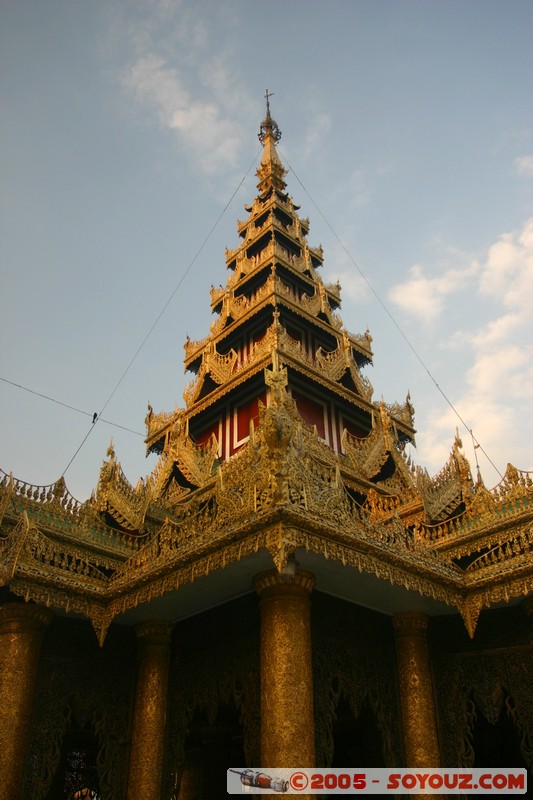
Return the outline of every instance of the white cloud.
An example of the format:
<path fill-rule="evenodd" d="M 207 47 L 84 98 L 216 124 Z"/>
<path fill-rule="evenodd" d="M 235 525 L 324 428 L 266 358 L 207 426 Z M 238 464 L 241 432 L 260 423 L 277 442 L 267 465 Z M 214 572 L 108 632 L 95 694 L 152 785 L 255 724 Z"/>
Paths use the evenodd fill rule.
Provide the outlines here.
<path fill-rule="evenodd" d="M 326 282 L 333 282 L 334 283 L 338 281 L 341 287 L 341 297 L 344 302 L 348 300 L 355 304 L 361 305 L 363 303 L 367 303 L 370 295 L 370 291 L 366 282 L 356 271 L 352 265 L 348 265 L 345 269 L 336 269 L 329 274 Z"/>
<path fill-rule="evenodd" d="M 241 143 L 240 127 L 225 115 L 213 100 L 202 100 L 192 97 L 191 93 L 184 85 L 178 69 L 166 65 L 163 59 L 153 54 L 148 54 L 138 59 L 124 76 L 124 84 L 132 90 L 139 102 L 154 110 L 162 127 L 177 132 L 185 146 L 192 151 L 201 169 L 209 174 L 228 167 L 234 167 L 238 162 Z"/>
<path fill-rule="evenodd" d="M 237 167 L 246 140 L 243 125 L 251 105 L 242 77 L 235 68 L 236 50 L 226 32 L 232 28 L 232 12 L 214 3 L 212 13 L 206 15 L 200 4 L 188 4 L 178 0 L 131 0 L 138 8 L 133 20 L 118 4 L 108 16 L 108 52 L 123 85 L 136 101 L 135 107 L 150 121 L 155 121 L 161 128 L 174 134 L 183 148 L 190 154 L 192 167 L 210 176 Z"/>
<path fill-rule="evenodd" d="M 481 273 L 480 280 L 480 292 L 501 299 L 502 303 L 516 314 L 529 316 L 533 291 L 533 218 L 526 223 L 521 231 L 505 234 L 490 248 L 486 264 Z"/>
<path fill-rule="evenodd" d="M 460 268 L 453 267 L 446 270 L 441 274 L 433 277 L 426 276 L 423 265 L 417 264 L 410 268 L 408 280 L 391 288 L 389 292 L 389 298 L 393 303 L 404 311 L 425 323 L 435 322 L 442 313 L 448 296 L 465 288 L 471 281 L 478 269 L 478 263 L 474 261 L 466 267 Z"/>
<path fill-rule="evenodd" d="M 462 391 L 459 397 L 453 399 L 453 404 L 497 468 L 502 474 L 510 459 L 520 469 L 533 468 L 533 416 L 530 411 L 533 395 L 533 324 L 530 306 L 533 295 L 533 218 L 519 230 L 504 234 L 491 246 L 475 273 L 477 298 L 491 297 L 491 310 L 496 302 L 496 313 L 476 327 L 455 332 L 449 339 L 455 349 L 457 369 L 462 373 Z M 414 459 L 436 472 L 442 465 L 450 450 L 455 426 L 459 426 L 467 454 L 473 465 L 474 455 L 470 438 L 451 408 L 446 408 L 439 413 L 421 411 L 419 447 Z M 419 303 L 436 287 L 442 310 L 447 288 L 456 283 L 449 270 L 440 278 L 423 281 L 418 271 L 407 285 L 412 297 L 417 295 Z M 477 452 L 485 480 L 492 486 L 500 478 L 490 464 L 479 448 Z M 465 312 L 477 301 L 474 293 L 465 305 Z M 416 288 L 417 275 L 423 289 Z M 470 316 L 467 312 L 464 317 L 467 323 Z"/>
<path fill-rule="evenodd" d="M 529 155 L 521 157 L 515 159 L 514 164 L 519 174 L 526 176 L 533 176 L 533 155 Z"/>

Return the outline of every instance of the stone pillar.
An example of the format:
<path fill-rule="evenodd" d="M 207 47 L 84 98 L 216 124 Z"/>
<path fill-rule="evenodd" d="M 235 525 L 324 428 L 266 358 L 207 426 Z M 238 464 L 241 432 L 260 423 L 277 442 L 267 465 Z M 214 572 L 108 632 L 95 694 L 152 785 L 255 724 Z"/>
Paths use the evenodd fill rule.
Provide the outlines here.
<path fill-rule="evenodd" d="M 170 651 L 171 627 L 169 623 L 158 621 L 140 623 L 136 629 L 138 640 L 138 666 L 127 798 L 131 800 L 148 799 L 157 800 L 161 797 L 163 764 L 164 760 L 168 678 Z"/>
<path fill-rule="evenodd" d="M 32 709 L 42 642 L 45 630 L 53 618 L 53 614 L 41 606 L 22 603 L 8 603 L 0 607 L 0 796 L 5 800 L 19 800 L 22 790 L 24 767 L 27 754 Z"/>
<path fill-rule="evenodd" d="M 394 616 L 393 621 L 395 634 L 402 717 L 405 758 L 407 767 L 440 767 L 440 760 L 427 640 L 428 617 L 420 613 L 405 613 Z"/>
<path fill-rule="evenodd" d="M 314 574 L 297 569 L 294 576 L 280 575 L 275 569 L 258 575 L 254 581 L 255 588 L 261 599 L 261 640 L 260 649 L 261 671 L 261 768 L 290 767 L 313 767 L 315 763 L 312 661 L 309 595 L 315 583 Z"/>

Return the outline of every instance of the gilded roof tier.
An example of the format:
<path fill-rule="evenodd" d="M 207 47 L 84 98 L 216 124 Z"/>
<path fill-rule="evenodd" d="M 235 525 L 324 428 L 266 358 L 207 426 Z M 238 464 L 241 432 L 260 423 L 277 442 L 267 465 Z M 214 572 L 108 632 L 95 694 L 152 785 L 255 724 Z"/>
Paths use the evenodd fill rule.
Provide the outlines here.
<path fill-rule="evenodd" d="M 0 471 L 0 585 L 23 598 L 89 617 L 101 641 L 116 617 L 265 551 L 280 571 L 292 552 L 310 553 L 357 576 L 358 571 L 459 611 L 472 635 L 482 607 L 527 597 L 533 586 L 533 484 L 531 475 L 509 466 L 500 485 L 489 491 L 479 478 L 474 481 L 457 435 L 442 471 L 433 478 L 406 455 L 405 442 L 414 441 L 414 410 L 409 395 L 404 404 L 373 401 L 373 387 L 362 370 L 372 359 L 370 333 L 352 334 L 345 329 L 339 313 L 340 287 L 324 284 L 318 270 L 324 262 L 323 248 L 308 245 L 309 222 L 286 193 L 285 171 L 275 147 L 281 133 L 271 114 L 267 95 L 267 113 L 259 131 L 264 150 L 258 172 L 258 194 L 238 225 L 239 245 L 225 254 L 229 276 L 225 286 L 211 291 L 211 305 L 216 317 L 206 338 L 185 343 L 185 367 L 195 375 L 184 392 L 185 406 L 158 414 L 149 406 L 146 422 L 148 447 L 160 453 L 156 468 L 133 487 L 125 477 L 112 445 L 101 469 L 97 487 L 89 500 L 80 504 L 69 493 L 63 479 L 48 487 L 33 486 Z M 252 391 L 260 398 L 258 418 L 240 449 L 222 460 L 215 430 L 201 443 L 191 433 L 191 425 L 210 418 L 233 398 Z M 329 445 L 301 418 L 293 394 L 310 388 L 361 426 L 339 431 L 340 449 Z M 306 335 L 295 339 L 294 327 Z"/>

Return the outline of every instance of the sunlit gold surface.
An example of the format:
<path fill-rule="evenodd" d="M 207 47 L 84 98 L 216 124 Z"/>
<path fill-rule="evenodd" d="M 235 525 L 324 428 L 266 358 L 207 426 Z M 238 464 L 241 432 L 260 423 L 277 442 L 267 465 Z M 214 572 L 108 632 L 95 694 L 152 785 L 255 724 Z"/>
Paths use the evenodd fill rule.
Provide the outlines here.
<path fill-rule="evenodd" d="M 263 767 L 311 767 L 315 763 L 312 663 L 309 600 L 309 594 L 314 584 L 314 575 L 298 569 L 293 577 L 281 576 L 274 570 L 258 575 L 255 580 L 255 587 L 261 599 L 261 760 Z"/>
<path fill-rule="evenodd" d="M 32 709 L 41 646 L 44 633 L 53 616 L 49 611 L 38 606 L 14 603 L 8 603 L 0 607 L 0 797 L 4 800 L 19 800 L 21 793 L 21 784 L 26 756 Z"/>
<path fill-rule="evenodd" d="M 277 126 L 267 118 L 261 128 L 264 151 L 258 173 L 258 194 L 247 208 L 248 217 L 238 222 L 239 247 L 226 251 L 227 284 L 211 290 L 211 307 L 216 317 L 206 338 L 185 344 L 185 366 L 193 375 L 184 393 L 184 408 L 146 415 L 147 448 L 160 456 L 153 472 L 133 485 L 127 481 L 111 445 L 92 498 L 81 504 L 69 494 L 63 478 L 48 486 L 33 486 L 0 470 L 0 585 L 16 596 L 89 619 L 102 646 L 113 620 L 155 600 L 266 550 L 277 570 L 256 582 L 262 601 L 263 765 L 309 766 L 313 759 L 312 715 L 308 595 L 313 583 L 302 574 L 281 577 L 291 553 L 302 550 L 319 565 L 327 560 L 348 571 L 342 580 L 357 582 L 359 573 L 377 589 L 388 583 L 392 606 L 408 590 L 459 612 L 472 638 L 482 610 L 498 603 L 523 600 L 533 591 L 533 475 L 508 466 L 500 485 L 490 490 L 473 477 L 456 435 L 446 466 L 433 478 L 406 455 L 406 443 L 414 441 L 414 408 L 408 395 L 403 404 L 373 400 L 373 388 L 362 369 L 372 360 L 371 335 L 348 333 L 340 316 L 340 285 L 325 284 L 319 276 L 325 253 L 307 242 L 309 225 L 286 190 L 285 171 L 276 151 Z M 157 798 L 164 734 L 169 630 L 159 623 L 139 628 L 140 659 L 128 798 Z M 396 617 L 397 649 L 408 763 L 432 765 L 438 758 L 423 618 Z M 300 417 L 294 397 L 304 385 L 324 406 L 324 417 L 329 419 L 328 442 Z M 230 409 L 242 398 L 260 402 L 248 436 L 231 445 Z M 2 658 L 20 661 L 9 680 L 23 686 L 16 670 L 32 661 L 27 628 L 10 642 Z M 251 764 L 255 761 L 258 709 L 240 699 L 239 712 L 246 728 L 244 749 Z M 332 722 L 337 704 L 331 705 L 316 753 L 332 754 Z M 473 714 L 468 696 L 461 698 L 463 740 L 471 735 Z M 524 731 L 527 713 L 514 697 L 511 711 Z M 383 705 L 374 704 L 382 732 L 391 730 Z M 514 695 L 524 694 L 521 673 L 517 668 Z M 180 736 L 185 741 L 187 713 L 183 708 Z M 127 741 L 125 721 L 121 719 L 119 742 Z M 56 752 L 61 745 L 61 727 L 56 723 Z M 23 725 L 27 709 L 20 699 Z M 351 698 L 362 695 L 352 685 Z M 345 670 L 347 685 L 355 678 Z"/>
<path fill-rule="evenodd" d="M 143 798 L 158 800 L 161 792 L 162 772 L 165 747 L 165 736 L 170 640 L 170 626 L 163 622 L 146 622 L 137 626 L 138 645 L 139 651 L 137 680 L 127 799 L 132 800 Z"/>
<path fill-rule="evenodd" d="M 474 632 L 481 609 L 497 602 L 527 596 L 533 588 L 533 487 L 530 475 L 509 467 L 502 483 L 492 493 L 479 483 L 460 496 L 466 510 L 449 520 L 433 524 L 426 520 L 423 498 L 418 491 L 417 475 L 400 451 L 386 444 L 392 435 L 382 427 L 392 419 L 384 409 L 371 435 L 376 448 L 345 438 L 349 459 L 341 458 L 317 437 L 316 432 L 304 425 L 283 384 L 271 395 L 269 407 L 260 411 L 259 424 L 247 446 L 209 477 L 215 457 L 212 449 L 196 458 L 183 423 L 168 433 L 169 448 L 148 482 L 151 500 L 143 530 L 134 535 L 107 527 L 90 500 L 82 506 L 73 504 L 64 486 L 36 487 L 0 475 L 0 511 L 5 511 L 0 538 L 0 583 L 9 585 L 11 591 L 35 602 L 81 613 L 91 619 L 101 642 L 117 614 L 217 570 L 264 547 L 270 551 L 276 564 L 283 562 L 284 554 L 297 546 L 443 602 L 460 611 L 471 636 Z M 195 474 L 201 484 L 196 492 L 169 483 L 175 463 L 192 479 Z M 397 471 L 383 482 L 370 483 L 363 475 L 374 473 L 385 459 L 393 458 Z M 431 502 L 440 508 L 457 499 L 456 489 L 450 494 L 443 491 L 441 502 L 433 493 Z M 462 569 L 456 560 L 477 552 L 481 554 Z M 349 488 L 367 497 L 363 505 L 353 501 Z M 281 508 L 286 521 L 281 528 L 275 521 Z M 278 444 L 277 428 L 286 432 Z M 122 517 L 130 513 L 125 499 Z"/>
<path fill-rule="evenodd" d="M 405 761 L 408 767 L 439 767 L 441 762 L 438 745 L 434 704 L 426 634 L 428 619 L 424 614 L 398 614 L 393 618 L 396 640 L 396 648 L 404 739 Z"/>

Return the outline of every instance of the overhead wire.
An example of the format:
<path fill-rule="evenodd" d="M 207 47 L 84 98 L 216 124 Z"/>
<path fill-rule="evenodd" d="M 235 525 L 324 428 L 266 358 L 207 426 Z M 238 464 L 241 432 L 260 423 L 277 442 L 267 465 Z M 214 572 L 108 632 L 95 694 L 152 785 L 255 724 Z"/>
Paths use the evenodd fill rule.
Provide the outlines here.
<path fill-rule="evenodd" d="M 407 345 L 445 401 L 471 437 L 475 450 L 477 464 L 477 448 L 482 452 L 499 476 L 503 479 L 503 475 L 481 444 L 474 435 L 472 428 L 468 426 L 463 417 L 439 384 L 403 329 L 377 291 L 350 252 L 299 177 L 280 148 L 278 148 L 285 164 L 287 165 L 307 196 L 322 218 L 334 237 L 358 272 Z"/>
<path fill-rule="evenodd" d="M 257 158 L 257 150 L 248 168 L 228 200 L 209 231 L 189 264 L 181 276 L 177 284 L 169 296 L 120 377 L 94 421 L 62 473 L 63 478 L 85 443 L 91 434 L 97 422 L 101 420 L 101 415 L 104 411 L 117 391 L 154 330 L 168 307 L 198 258 L 244 182 L 248 176 Z"/>
<path fill-rule="evenodd" d="M 94 417 L 94 412 L 92 413 L 76 407 L 45 394 L 32 389 L 28 387 L 0 376 L 0 381 L 29 393 L 76 412 L 92 418 Z M 144 436 L 144 434 L 140 432 L 106 419 L 102 418 L 99 420 L 104 423 L 139 436 Z"/>
<path fill-rule="evenodd" d="M 144 434 L 108 420 L 104 419 L 102 415 L 114 396 L 170 304 L 192 268 L 250 172 L 257 158 L 257 152 L 243 176 L 205 237 L 188 266 L 186 268 L 118 380 L 99 413 L 95 415 L 22 385 L 1 377 L 0 380 L 35 395 L 77 412 L 93 418 L 91 426 L 63 471 L 62 476 L 67 472 L 92 432 L 97 422 L 101 422 L 141 436 Z M 472 439 L 477 464 L 477 450 L 480 450 L 497 473 L 503 478 L 502 474 L 464 419 L 459 411 L 436 380 L 431 371 L 391 311 L 335 230 L 322 210 L 289 162 L 285 154 L 279 149 L 284 161 L 340 246 L 407 345 L 433 384 Z"/>

